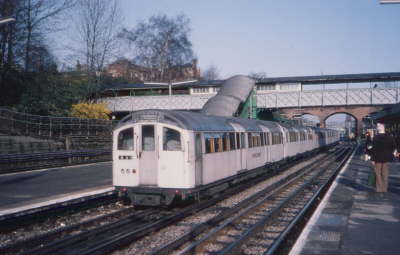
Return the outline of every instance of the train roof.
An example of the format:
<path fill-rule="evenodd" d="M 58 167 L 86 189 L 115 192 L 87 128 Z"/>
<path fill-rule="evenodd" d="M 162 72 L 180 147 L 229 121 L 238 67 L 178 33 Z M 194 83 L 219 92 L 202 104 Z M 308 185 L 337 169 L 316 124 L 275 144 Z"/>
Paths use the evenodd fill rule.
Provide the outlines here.
<path fill-rule="evenodd" d="M 140 122 L 155 121 L 163 123 L 175 125 L 181 128 L 189 130 L 198 131 L 220 131 L 227 132 L 234 131 L 233 127 L 227 123 L 227 118 L 215 116 L 210 116 L 195 112 L 185 111 L 156 110 L 141 110 L 132 113 L 127 116 L 118 123 L 117 128 L 123 125 Z"/>
<path fill-rule="evenodd" d="M 262 132 L 261 126 L 265 126 L 272 132 L 280 131 L 280 125 L 290 130 L 294 128 L 298 130 L 311 130 L 309 128 L 302 126 L 294 126 L 270 121 L 252 120 L 233 117 L 225 117 L 206 115 L 198 112 L 162 110 L 157 109 L 155 110 L 142 110 L 133 112 L 121 120 L 116 127 L 117 128 L 129 124 L 141 122 L 150 122 L 154 121 L 174 125 L 183 129 L 195 131 L 208 132 L 234 132 L 235 130 L 231 124 L 235 125 L 236 124 L 242 126 L 246 132 Z M 311 128 L 315 130 L 317 128 Z"/>

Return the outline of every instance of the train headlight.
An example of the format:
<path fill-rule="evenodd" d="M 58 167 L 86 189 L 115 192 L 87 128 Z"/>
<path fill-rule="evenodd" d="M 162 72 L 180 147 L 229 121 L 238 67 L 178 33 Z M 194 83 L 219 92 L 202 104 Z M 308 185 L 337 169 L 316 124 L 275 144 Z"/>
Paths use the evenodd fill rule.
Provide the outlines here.
<path fill-rule="evenodd" d="M 134 169 L 132 169 L 132 173 L 135 174 L 136 172 L 136 170 Z"/>
<path fill-rule="evenodd" d="M 124 169 L 121 169 L 121 173 L 124 174 L 125 173 Z"/>
<path fill-rule="evenodd" d="M 130 172 L 129 168 L 128 170 L 127 168 L 126 173 L 129 174 Z"/>

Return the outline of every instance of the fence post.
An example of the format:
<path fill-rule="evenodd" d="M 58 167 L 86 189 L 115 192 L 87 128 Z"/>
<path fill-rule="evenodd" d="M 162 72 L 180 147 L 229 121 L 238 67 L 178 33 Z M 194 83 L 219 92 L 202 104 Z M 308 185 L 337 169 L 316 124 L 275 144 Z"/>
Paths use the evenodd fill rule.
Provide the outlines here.
<path fill-rule="evenodd" d="M 39 127 L 39 137 L 41 137 L 41 127 L 42 121 L 42 117 L 39 117 L 39 125 L 38 123 Z"/>
<path fill-rule="evenodd" d="M 52 118 L 50 118 L 49 125 L 49 137 L 52 137 Z"/>
<path fill-rule="evenodd" d="M 67 135 L 65 138 L 65 147 L 67 152 L 69 152 L 71 149 L 71 137 Z M 68 164 L 72 164 L 72 158 L 70 157 L 68 157 Z"/>

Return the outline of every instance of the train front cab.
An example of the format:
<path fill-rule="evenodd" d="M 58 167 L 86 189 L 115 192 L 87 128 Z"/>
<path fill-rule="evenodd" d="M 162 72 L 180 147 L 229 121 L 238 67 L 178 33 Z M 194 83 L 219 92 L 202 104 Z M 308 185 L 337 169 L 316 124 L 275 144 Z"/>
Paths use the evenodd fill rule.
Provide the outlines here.
<path fill-rule="evenodd" d="M 126 191 L 134 204 L 147 204 L 151 205 L 161 203 L 160 188 L 185 188 L 192 187 L 195 185 L 189 181 L 195 179 L 188 176 L 188 172 L 184 170 L 188 161 L 185 155 L 185 149 L 184 142 L 187 138 L 182 130 L 176 127 L 167 124 L 153 123 L 137 123 L 130 125 L 126 125 L 114 131 L 113 158 L 113 185 L 119 190 Z M 142 187 L 148 192 L 149 188 L 154 188 L 155 196 L 140 196 L 140 192 Z M 156 200 L 154 201 L 136 201 L 144 199 Z"/>

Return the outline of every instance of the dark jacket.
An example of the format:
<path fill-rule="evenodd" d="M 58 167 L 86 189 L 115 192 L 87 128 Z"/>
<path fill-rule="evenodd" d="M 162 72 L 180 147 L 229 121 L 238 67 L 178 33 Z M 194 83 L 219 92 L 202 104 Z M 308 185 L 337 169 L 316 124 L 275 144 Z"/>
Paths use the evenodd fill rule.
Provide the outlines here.
<path fill-rule="evenodd" d="M 371 161 L 380 162 L 389 162 L 393 160 L 393 152 L 395 151 L 396 147 L 395 141 L 394 141 L 393 137 L 388 134 L 384 133 L 385 134 L 379 134 L 375 135 L 372 142 L 372 146 Z"/>

